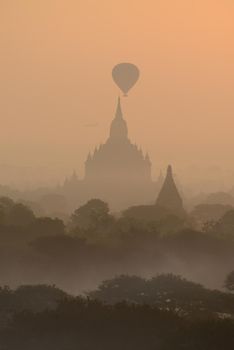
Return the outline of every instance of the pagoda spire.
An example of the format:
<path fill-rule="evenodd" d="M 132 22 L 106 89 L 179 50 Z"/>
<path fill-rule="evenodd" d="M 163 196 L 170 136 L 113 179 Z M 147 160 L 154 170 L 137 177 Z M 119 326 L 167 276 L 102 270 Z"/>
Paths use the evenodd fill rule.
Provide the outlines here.
<path fill-rule="evenodd" d="M 110 130 L 110 134 L 109 141 L 116 143 L 120 143 L 124 141 L 128 140 L 128 130 L 126 122 L 123 118 L 123 115 L 121 105 L 121 101 L 119 96 L 118 99 L 117 106 L 115 116 L 111 124 Z"/>
<path fill-rule="evenodd" d="M 117 106 L 115 116 L 116 119 L 123 119 L 123 115 L 121 105 L 121 101 L 119 96 L 118 98 Z"/>
<path fill-rule="evenodd" d="M 167 169 L 167 173 L 164 182 L 160 191 L 157 199 L 156 204 L 157 205 L 166 209 L 167 209 L 173 213 L 179 215 L 183 214 L 184 216 L 185 212 L 183 206 L 183 202 L 181 197 L 179 193 L 173 178 L 173 174 L 171 165 L 169 165 Z"/>

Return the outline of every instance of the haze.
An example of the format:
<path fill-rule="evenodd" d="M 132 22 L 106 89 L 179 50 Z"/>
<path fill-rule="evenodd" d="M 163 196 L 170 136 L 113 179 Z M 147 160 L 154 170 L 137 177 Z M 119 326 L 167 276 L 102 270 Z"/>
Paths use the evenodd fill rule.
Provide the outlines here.
<path fill-rule="evenodd" d="M 234 166 L 233 157 L 234 140 L 233 136 L 234 116 L 233 90 L 234 72 L 234 26 L 233 19 L 234 3 L 229 0 L 218 1 L 200 0 L 196 1 L 180 0 L 137 1 L 120 0 L 113 5 L 113 1 L 105 0 L 94 1 L 50 0 L 32 1 L 0 0 L 0 94 L 1 98 L 0 109 L 1 122 L 0 135 L 0 180 L 2 184 L 13 184 L 19 187 L 29 183 L 34 186 L 44 183 L 53 184 L 60 182 L 76 168 L 81 178 L 84 170 L 83 164 L 89 151 L 107 138 L 110 124 L 115 111 L 117 97 L 120 93 L 112 81 L 111 72 L 114 65 L 120 62 L 133 62 L 141 69 L 141 79 L 123 102 L 124 116 L 128 123 L 130 138 L 149 152 L 153 165 L 153 176 L 157 177 L 160 170 L 173 163 L 180 180 L 185 185 L 200 191 L 207 189 L 230 189 L 233 185 Z"/>

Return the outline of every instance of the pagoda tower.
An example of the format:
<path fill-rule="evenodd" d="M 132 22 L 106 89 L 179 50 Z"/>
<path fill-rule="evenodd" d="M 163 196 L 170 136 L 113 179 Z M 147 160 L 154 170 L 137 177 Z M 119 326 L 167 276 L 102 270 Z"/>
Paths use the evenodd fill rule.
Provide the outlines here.
<path fill-rule="evenodd" d="M 171 213 L 179 216 L 183 216 L 185 215 L 185 211 L 183 207 L 183 202 L 175 183 L 173 176 L 172 169 L 171 165 L 169 165 L 167 169 L 167 173 L 163 184 L 156 201 L 156 205 L 169 210 Z"/>

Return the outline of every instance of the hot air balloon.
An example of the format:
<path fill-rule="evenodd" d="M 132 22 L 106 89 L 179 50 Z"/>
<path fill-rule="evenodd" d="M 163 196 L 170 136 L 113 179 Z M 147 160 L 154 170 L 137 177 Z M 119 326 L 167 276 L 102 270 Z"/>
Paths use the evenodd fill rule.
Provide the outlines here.
<path fill-rule="evenodd" d="M 112 73 L 113 80 L 123 93 L 125 97 L 126 96 L 127 96 L 128 91 L 134 86 L 138 79 L 140 74 L 138 67 L 133 64 L 129 63 L 120 63 L 113 68 Z"/>

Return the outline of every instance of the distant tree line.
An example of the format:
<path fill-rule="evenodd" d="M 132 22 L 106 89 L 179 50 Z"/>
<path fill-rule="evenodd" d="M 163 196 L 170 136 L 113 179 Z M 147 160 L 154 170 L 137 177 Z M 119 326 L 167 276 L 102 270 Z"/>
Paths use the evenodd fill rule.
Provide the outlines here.
<path fill-rule="evenodd" d="M 97 285 L 100 281 L 122 273 L 137 274 L 139 270 L 150 271 L 152 275 L 163 270 L 191 277 L 196 276 L 202 283 L 211 280 L 211 284 L 223 289 L 223 276 L 234 270 L 234 211 L 226 207 L 227 211 L 213 204 L 209 204 L 199 208 L 186 217 L 181 218 L 162 208 L 155 206 L 137 206 L 126 209 L 122 214 L 117 216 L 112 214 L 109 209 L 108 204 L 99 199 L 92 199 L 77 209 L 66 223 L 57 218 L 36 216 L 31 209 L 24 204 L 16 202 L 3 196 L 0 200 L 0 283 L 20 283 L 20 279 L 28 283 L 54 283 L 70 291 L 74 285 L 74 279 L 78 276 L 84 289 L 88 289 L 90 284 Z M 206 211 L 218 213 L 219 219 L 205 222 L 198 228 L 198 217 L 205 216 Z"/>

